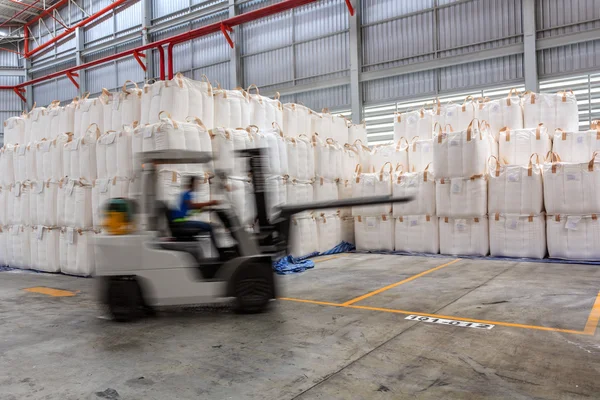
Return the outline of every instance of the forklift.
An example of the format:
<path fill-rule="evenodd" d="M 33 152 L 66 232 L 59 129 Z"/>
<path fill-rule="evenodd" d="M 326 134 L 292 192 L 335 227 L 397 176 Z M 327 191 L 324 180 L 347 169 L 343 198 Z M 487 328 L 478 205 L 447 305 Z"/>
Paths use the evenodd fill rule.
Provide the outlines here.
<path fill-rule="evenodd" d="M 217 248 L 217 257 L 209 257 L 202 249 L 207 240 L 206 234 L 191 230 L 171 217 L 173 213 L 167 204 L 157 199 L 157 172 L 161 165 L 190 164 L 206 164 L 212 161 L 211 153 L 176 150 L 152 151 L 138 154 L 142 184 L 139 208 L 135 201 L 128 199 L 110 199 L 104 207 L 104 232 L 95 239 L 96 264 L 95 279 L 101 302 L 108 306 L 109 313 L 115 321 L 129 321 L 139 318 L 156 307 L 213 303 L 233 298 L 235 310 L 242 313 L 256 313 L 264 311 L 277 295 L 276 275 L 273 270 L 272 263 L 286 254 L 291 216 L 304 211 L 411 201 L 412 197 L 396 198 L 386 196 L 282 206 L 278 208 L 277 215 L 269 221 L 266 203 L 266 185 L 263 166 L 267 161 L 265 149 L 250 149 L 236 152 L 236 157 L 248 157 L 257 211 L 257 229 L 250 233 L 242 226 L 231 203 L 227 201 L 203 210 L 215 215 L 231 237 L 233 245 Z M 217 171 L 216 177 L 221 190 L 225 191 L 226 175 Z M 136 223 L 143 215 L 148 219 L 145 224 Z"/>

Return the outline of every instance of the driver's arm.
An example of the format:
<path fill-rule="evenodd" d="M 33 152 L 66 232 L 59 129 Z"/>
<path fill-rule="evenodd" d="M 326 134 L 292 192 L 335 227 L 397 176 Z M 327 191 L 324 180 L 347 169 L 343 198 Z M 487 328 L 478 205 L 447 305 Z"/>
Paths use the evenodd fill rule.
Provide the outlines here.
<path fill-rule="evenodd" d="M 213 201 L 199 203 L 195 203 L 190 201 L 187 202 L 188 208 L 191 210 L 199 210 L 206 207 L 214 206 L 220 204 L 220 202 L 216 200 L 211 200 Z"/>

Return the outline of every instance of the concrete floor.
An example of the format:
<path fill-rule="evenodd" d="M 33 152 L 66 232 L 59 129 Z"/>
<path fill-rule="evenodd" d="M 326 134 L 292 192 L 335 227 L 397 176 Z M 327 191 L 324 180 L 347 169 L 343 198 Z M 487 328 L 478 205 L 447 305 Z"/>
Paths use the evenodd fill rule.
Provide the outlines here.
<path fill-rule="evenodd" d="M 465 260 L 447 264 L 455 259 L 352 254 L 318 262 L 315 270 L 283 278 L 284 297 L 297 300 L 280 300 L 270 313 L 251 316 L 236 315 L 224 307 L 187 308 L 160 312 L 158 317 L 131 324 L 118 324 L 98 317 L 104 313 L 94 302 L 92 280 L 54 275 L 0 272 L 0 399 L 413 399 L 588 399 L 600 397 L 600 340 L 595 328 L 600 317 L 600 301 L 596 304 L 600 283 L 600 267 L 596 266 Z M 444 315 L 458 319 L 496 321 L 490 331 L 405 320 L 410 313 Z M 73 297 L 53 297 L 21 290 L 35 285 L 80 292 Z M 403 280 L 407 281 L 351 304 L 351 300 Z"/>

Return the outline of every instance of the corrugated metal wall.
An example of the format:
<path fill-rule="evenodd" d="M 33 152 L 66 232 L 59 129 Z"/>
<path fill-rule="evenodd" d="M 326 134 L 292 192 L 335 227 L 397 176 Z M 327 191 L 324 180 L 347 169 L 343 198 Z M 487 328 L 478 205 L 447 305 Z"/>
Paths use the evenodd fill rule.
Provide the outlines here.
<path fill-rule="evenodd" d="M 481 50 L 514 45 L 523 41 L 522 0 L 361 0 L 361 51 L 362 73 L 433 62 L 458 55 L 476 54 Z M 285 88 L 289 94 L 298 85 L 302 93 L 285 96 L 283 100 L 302 102 L 316 109 L 327 107 L 340 110 L 350 108 L 349 85 L 342 85 L 325 89 L 307 91 L 301 86 L 340 78 L 348 78 L 350 70 L 350 39 L 348 14 L 344 0 L 324 0 L 236 28 L 235 38 L 241 58 L 240 84 L 246 87 L 253 83 L 270 92 Z M 362 83 L 364 102 L 370 105 L 440 94 L 460 93 L 473 89 L 522 83 L 524 78 L 523 56 L 519 54 L 440 68 L 433 65 L 424 70 Z M 204 74 L 215 84 L 228 88 L 236 86 L 230 60 L 233 53 L 219 33 L 176 46 L 174 50 L 175 69 L 198 80 Z M 535 0 L 537 37 L 542 39 L 600 28 L 600 8 L 597 0 Z M 164 24 L 193 12 L 205 14 L 195 20 L 151 32 L 150 39 L 157 40 L 229 17 L 229 0 L 153 0 L 151 7 L 153 24 Z M 600 39 L 538 51 L 538 74 L 544 79 L 597 71 L 600 66 Z M 132 0 L 84 29 L 84 47 L 90 51 L 101 44 L 140 30 L 142 22 L 141 2 Z M 128 79 L 141 83 L 145 77 L 134 59 L 129 58 L 87 70 L 85 84 L 90 92 L 97 93 L 104 87 L 114 89 Z M 75 89 L 65 78 L 36 86 L 32 89 L 36 101 L 43 104 L 55 99 L 66 101 L 75 95 Z M 73 23 L 109 4 L 112 0 L 78 0 L 85 13 L 74 6 L 60 10 L 63 20 Z M 33 66 L 74 53 L 75 41 L 72 36 L 34 60 Z M 41 43 L 63 28 L 48 17 L 45 22 L 51 33 L 41 23 L 32 30 Z M 236 12 L 243 13 L 276 3 L 282 0 L 238 0 Z M 124 45 L 86 55 L 85 62 L 142 44 L 139 38 Z M 23 64 L 16 54 L 0 50 L 0 67 L 15 67 Z M 58 68 L 47 68 L 34 73 L 35 78 Z M 158 64 L 158 54 L 152 56 Z"/>

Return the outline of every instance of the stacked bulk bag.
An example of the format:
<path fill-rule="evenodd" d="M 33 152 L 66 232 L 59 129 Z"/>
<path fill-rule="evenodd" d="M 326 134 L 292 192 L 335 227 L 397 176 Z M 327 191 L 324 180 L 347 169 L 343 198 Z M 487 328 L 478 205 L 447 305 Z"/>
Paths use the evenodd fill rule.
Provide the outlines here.
<path fill-rule="evenodd" d="M 79 98 L 75 97 L 72 102 L 60 108 L 57 137 L 67 133 L 73 133 L 75 129 L 75 114 L 77 106 L 79 102 Z"/>
<path fill-rule="evenodd" d="M 215 128 L 216 126 L 214 122 L 215 113 L 215 109 L 212 86 L 206 76 L 202 74 L 202 81 L 196 81 L 185 78 L 183 78 L 183 83 L 188 86 L 189 102 L 188 115 L 201 119 L 207 130 Z"/>
<path fill-rule="evenodd" d="M 440 246 L 440 253 L 450 255 L 477 255 L 484 256 L 488 254 L 489 248 L 488 216 L 475 217 L 461 218 L 440 217 L 439 224 Z"/>
<path fill-rule="evenodd" d="M 502 100 L 492 100 L 484 102 L 484 115 L 487 119 L 486 120 L 490 126 L 490 133 L 497 142 L 500 130 L 505 127 L 503 113 Z"/>
<path fill-rule="evenodd" d="M 278 124 L 274 123 L 272 127 L 268 129 L 260 130 L 256 127 L 249 127 L 249 131 L 251 132 L 253 138 L 254 144 L 257 148 L 262 148 L 266 152 L 268 163 L 263 166 L 266 174 L 269 176 L 283 176 L 288 174 L 288 166 L 287 147 L 283 133 Z"/>
<path fill-rule="evenodd" d="M 445 105 L 442 105 L 439 98 L 435 98 L 433 107 L 432 112 L 432 125 L 431 130 L 433 135 L 433 127 L 437 124 L 443 126 L 447 123 L 445 122 L 446 118 L 446 109 Z"/>
<path fill-rule="evenodd" d="M 568 215 L 549 215 L 546 217 L 547 231 L 547 240 L 549 256 L 555 258 L 577 260 L 600 260 L 600 222 L 598 219 L 598 214 L 576 215 L 566 216 Z"/>
<path fill-rule="evenodd" d="M 276 123 L 279 127 L 283 125 L 283 106 L 279 100 L 279 96 L 278 94 L 274 100 L 260 95 L 258 87 L 253 84 L 247 90 L 250 104 L 249 109 L 250 114 L 249 118 L 249 122 L 256 126 L 261 130 L 266 130 L 271 129 L 272 125 Z M 253 87 L 256 91 L 256 94 L 251 94 L 250 92 Z"/>
<path fill-rule="evenodd" d="M 394 219 L 388 215 L 381 215 L 379 216 L 357 216 L 355 219 L 355 225 L 354 229 L 356 250 L 360 251 L 393 251 L 395 244 L 394 236 L 395 230 Z"/>
<path fill-rule="evenodd" d="M 129 130 L 110 131 L 100 136 L 97 142 L 96 149 L 97 177 L 100 179 L 110 178 L 118 176 L 133 178 L 133 165 L 131 157 L 132 151 L 132 139 Z"/>
<path fill-rule="evenodd" d="M 4 145 L 9 144 L 13 145 L 21 143 L 25 143 L 25 119 L 22 117 L 12 117 L 4 121 Z"/>
<path fill-rule="evenodd" d="M 577 99 L 572 90 L 565 90 L 557 93 L 557 98 L 555 102 L 556 106 L 556 127 L 568 132 L 575 132 L 579 130 L 579 119 Z"/>
<path fill-rule="evenodd" d="M 349 142 L 349 132 L 348 121 L 343 116 L 339 115 L 331 115 L 331 130 L 332 134 L 331 137 L 338 143 L 342 145 Z"/>
<path fill-rule="evenodd" d="M 28 225 L 31 223 L 30 216 L 31 206 L 30 208 L 31 188 L 31 184 L 28 180 L 27 182 L 16 182 L 12 189 L 12 194 L 14 198 L 12 202 L 13 210 L 13 224 L 19 224 Z"/>
<path fill-rule="evenodd" d="M 214 95 L 214 107 L 215 111 L 214 126 L 217 127 L 228 127 L 230 128 L 245 127 L 252 124 L 250 120 L 250 102 L 246 93 L 242 89 L 238 90 L 217 90 Z"/>
<path fill-rule="evenodd" d="M 307 180 L 313 179 L 315 175 L 315 165 L 313 144 L 307 136 L 302 134 L 295 138 L 286 138 L 287 148 L 289 176 L 294 179 Z"/>
<path fill-rule="evenodd" d="M 467 96 L 464 101 L 462 105 L 458 110 L 455 124 L 451 124 L 455 129 L 460 130 L 464 130 L 468 127 L 471 122 L 475 117 L 476 109 L 476 102 L 472 96 Z"/>
<path fill-rule="evenodd" d="M 387 196 L 392 196 L 392 167 L 390 162 L 386 164 L 377 172 L 363 173 L 361 167 L 357 166 L 354 183 L 352 186 L 352 198 L 359 198 Z M 384 204 L 372 206 L 361 206 L 353 207 L 352 213 L 354 217 L 363 216 L 378 216 L 391 214 L 392 208 L 391 204 Z"/>
<path fill-rule="evenodd" d="M 501 164 L 497 159 L 493 158 L 494 162 L 490 162 L 488 179 L 489 185 L 488 207 L 490 215 L 497 213 L 508 214 L 527 215 L 539 215 L 543 212 L 544 196 L 542 178 L 542 169 L 539 163 L 539 155 L 533 154 L 530 158 L 528 165 L 509 165 Z M 537 162 L 532 162 L 535 155 Z"/>
<path fill-rule="evenodd" d="M 409 145 L 407 141 L 402 139 L 395 144 L 381 145 L 374 148 L 371 154 L 371 166 L 377 170 L 381 168 L 385 163 L 390 162 L 395 167 L 400 164 L 405 169 L 409 169 L 408 158 L 408 151 Z"/>
<path fill-rule="evenodd" d="M 534 93 L 529 91 L 524 94 L 523 99 L 524 125 L 525 128 L 531 128 L 543 123 L 551 135 L 556 129 L 556 103 L 557 97 L 553 94 Z"/>
<path fill-rule="evenodd" d="M 98 124 L 91 124 L 85 131 L 82 136 L 76 138 L 64 144 L 63 149 L 63 174 L 71 179 L 84 179 L 92 183 L 97 177 L 96 144 L 101 132 Z"/>
<path fill-rule="evenodd" d="M 532 128 L 512 130 L 506 127 L 501 130 L 499 136 L 499 158 L 508 164 L 517 165 L 527 165 L 530 157 L 533 153 L 545 155 L 552 149 L 552 141 L 544 124 L 539 124 L 536 128 Z"/>
<path fill-rule="evenodd" d="M 479 121 L 473 120 L 465 130 L 458 132 L 442 132 L 441 127 L 438 127 L 438 131 L 435 133 L 433 141 L 433 167 L 434 171 L 439 171 L 448 178 L 459 177 L 470 177 L 476 175 L 483 175 L 486 171 L 486 161 L 489 153 L 488 130 L 484 127 L 480 127 Z M 411 165 L 413 162 L 411 158 L 412 153 L 408 155 Z"/>
<path fill-rule="evenodd" d="M 455 128 L 460 131 L 464 130 L 467 128 L 461 125 L 460 120 L 460 113 L 462 112 L 462 108 L 460 104 L 455 104 L 451 101 L 446 104 L 445 109 L 446 113 L 445 118 L 445 126 L 450 125 L 450 127 Z M 435 127 L 432 128 L 435 130 Z"/>
<path fill-rule="evenodd" d="M 59 226 L 64 224 L 64 216 L 65 212 L 64 207 L 64 197 L 61 189 L 62 183 L 55 181 L 46 181 L 42 190 L 42 193 L 37 195 L 42 197 L 43 201 L 42 209 L 43 211 L 38 215 L 40 224 L 49 227 Z M 59 203 L 59 193 L 62 196 Z"/>
<path fill-rule="evenodd" d="M 312 215 L 301 214 L 292 217 L 290 229 L 290 236 L 288 248 L 288 253 L 295 257 L 302 257 L 314 254 L 318 252 L 319 243 L 318 242 L 318 234 L 316 221 Z"/>
<path fill-rule="evenodd" d="M 437 254 L 439 250 L 438 218 L 430 215 L 411 215 L 407 216 L 400 216 L 395 219 L 395 251 L 413 253 L 426 253 Z"/>
<path fill-rule="evenodd" d="M 428 165 L 432 163 L 433 159 L 433 139 L 421 139 L 418 137 L 414 137 L 411 142 L 408 148 L 408 154 L 409 170 L 412 172 L 416 172 L 423 171 Z"/>
<path fill-rule="evenodd" d="M 30 228 L 24 225 L 13 225 L 9 230 L 9 237 L 7 243 L 7 247 L 12 247 L 12 262 L 8 262 L 10 266 L 18 268 L 29 269 L 31 265 L 30 238 L 30 234 L 29 232 Z"/>
<path fill-rule="evenodd" d="M 63 228 L 60 233 L 59 240 L 59 260 L 61 273 L 79 276 L 89 276 L 93 274 L 95 269 L 95 257 L 93 240 L 96 233 L 91 230 L 86 230 L 71 228 Z"/>
<path fill-rule="evenodd" d="M 406 120 L 403 113 L 394 113 L 394 142 L 398 143 L 402 138 L 408 141 L 409 135 L 406 130 Z"/>
<path fill-rule="evenodd" d="M 15 148 L 13 145 L 4 145 L 0 150 L 0 171 L 3 171 L 0 174 L 0 185 L 5 186 L 12 184 L 15 180 L 14 156 Z"/>
<path fill-rule="evenodd" d="M 313 198 L 315 202 L 332 201 L 338 200 L 338 189 L 336 181 L 331 179 L 320 177 L 314 184 L 314 196 Z"/>
<path fill-rule="evenodd" d="M 0 266 L 7 266 L 9 263 L 9 256 L 7 248 L 7 240 L 8 232 L 4 230 L 3 226 L 0 223 Z"/>
<path fill-rule="evenodd" d="M 42 137 L 36 139 L 36 141 L 45 139 L 50 140 L 54 139 L 60 133 L 59 128 L 61 115 L 64 108 L 60 106 L 60 101 L 55 100 L 45 109 L 43 113 L 41 118 L 42 122 L 42 126 L 45 126 L 45 131 Z"/>
<path fill-rule="evenodd" d="M 44 218 L 45 192 L 44 194 L 45 182 L 41 181 L 30 182 L 30 194 L 29 205 L 30 209 L 29 212 L 30 220 L 29 224 L 33 226 L 41 224 Z"/>
<path fill-rule="evenodd" d="M 266 179 L 267 196 L 266 197 L 267 217 L 272 221 L 279 213 L 277 208 L 287 203 L 287 184 L 288 176 L 271 176 Z"/>
<path fill-rule="evenodd" d="M 596 151 L 600 151 L 600 126 L 594 120 L 590 130 L 581 132 L 577 131 L 573 132 L 568 132 L 561 129 L 557 129 L 554 136 L 552 151 L 558 154 L 564 162 L 583 163 L 588 161 Z"/>
<path fill-rule="evenodd" d="M 373 167 L 372 162 L 372 150 L 368 147 L 363 144 L 361 140 L 356 140 L 352 145 L 356 151 L 358 156 L 358 164 L 360 164 L 363 170 L 368 171 Z M 355 166 L 352 168 L 355 169 Z"/>
<path fill-rule="evenodd" d="M 291 205 L 300 204 L 310 203 L 314 201 L 314 195 L 313 180 L 309 180 L 289 179 L 286 186 L 286 192 L 287 204 Z"/>
<path fill-rule="evenodd" d="M 341 216 L 340 221 L 341 237 L 341 241 L 355 245 L 355 238 L 354 227 L 355 225 L 354 218 L 350 216 Z"/>
<path fill-rule="evenodd" d="M 351 181 L 353 177 L 356 166 L 360 164 L 359 151 L 358 146 L 356 145 L 345 144 L 342 150 L 342 157 L 341 170 L 339 176 L 340 181 Z"/>
<path fill-rule="evenodd" d="M 312 135 L 314 132 L 311 127 L 312 121 L 312 111 L 308 108 L 302 105 L 290 103 L 283 106 L 283 122 L 282 127 L 283 131 L 286 136 L 294 138 L 300 135 Z"/>
<path fill-rule="evenodd" d="M 405 114 L 406 120 L 406 125 L 405 130 L 408 136 L 412 137 L 417 136 L 423 139 L 431 139 L 432 135 L 433 120 L 433 114 L 430 110 L 426 110 L 422 107 L 420 110 L 411 112 Z"/>
<path fill-rule="evenodd" d="M 60 272 L 59 241 L 60 233 L 60 229 L 55 227 L 48 227 L 40 225 L 36 227 L 32 230 L 32 235 L 30 239 L 30 243 L 37 242 L 37 256 L 38 262 L 35 269 L 40 271 L 53 273 Z"/>
<path fill-rule="evenodd" d="M 14 181 L 23 182 L 27 180 L 30 174 L 30 171 L 28 171 L 28 165 L 26 157 L 27 149 L 28 145 L 26 144 L 15 145 L 12 152 L 14 169 Z M 10 154 L 10 151 L 5 154 Z M 31 171 L 32 173 L 35 171 Z"/>
<path fill-rule="evenodd" d="M 105 132 L 104 128 L 103 105 L 100 99 L 89 99 L 89 93 L 79 100 L 75 109 L 74 116 L 74 128 L 73 132 L 75 138 L 79 138 L 85 135 L 88 128 L 92 125 L 96 125 L 100 132 Z"/>
<path fill-rule="evenodd" d="M 544 214 L 534 215 L 504 214 L 496 213 L 490 216 L 489 226 L 490 234 L 490 255 L 497 257 L 532 258 L 540 259 L 544 258 L 546 254 L 546 245 L 545 218 Z"/>
<path fill-rule="evenodd" d="M 505 100 L 500 104 L 502 104 L 503 126 L 513 130 L 519 129 L 523 129 L 524 120 L 523 115 L 523 110 L 518 90 L 516 88 L 512 88 L 509 93 Z"/>
<path fill-rule="evenodd" d="M 336 180 L 342 175 L 341 171 L 342 167 L 342 148 L 331 138 L 327 138 L 326 141 L 322 141 L 317 134 L 314 134 L 312 140 L 315 156 L 314 155 L 315 165 L 315 177 L 325 178 L 331 180 Z"/>
<path fill-rule="evenodd" d="M 368 143 L 367 134 L 366 122 L 364 121 L 359 124 L 350 124 L 348 128 L 348 143 L 353 143 L 357 140 L 360 140 L 365 143 Z"/>
<path fill-rule="evenodd" d="M 44 124 L 43 115 L 46 107 L 37 107 L 34 103 L 33 109 L 26 115 L 25 126 L 25 139 L 24 144 L 34 141 L 42 140 L 46 136 L 47 130 Z"/>
<path fill-rule="evenodd" d="M 227 179 L 227 193 L 234 208 L 241 224 L 245 227 L 252 227 L 255 223 L 257 214 L 253 188 L 251 178 L 247 177 L 240 177 L 232 176 Z"/>
<path fill-rule="evenodd" d="M 92 219 L 92 226 L 96 229 L 102 228 L 103 209 L 108 201 L 113 198 L 129 198 L 129 191 L 130 181 L 128 178 L 115 176 L 112 178 L 100 178 L 94 181 L 92 186 L 91 197 Z"/>
<path fill-rule="evenodd" d="M 439 215 L 441 215 L 455 218 L 462 217 L 483 216 L 487 214 L 487 182 L 485 176 L 481 175 L 477 175 L 467 178 L 460 177 L 456 178 L 441 178 L 436 180 L 436 208 Z"/>
<path fill-rule="evenodd" d="M 64 207 L 62 211 L 57 212 L 64 212 L 64 225 L 75 228 L 87 229 L 93 227 L 92 202 L 92 185 L 90 181 L 83 180 L 67 179 L 64 183 L 61 190 L 64 197 L 61 202 Z"/>
<path fill-rule="evenodd" d="M 99 98 L 103 105 L 103 127 L 105 131 L 121 131 L 124 125 L 130 125 L 140 120 L 141 116 L 141 104 L 142 90 L 140 90 L 135 82 L 127 80 L 119 93 L 111 93 L 105 89 L 102 90 L 102 94 Z M 127 89 L 127 83 L 131 83 L 136 87 L 131 89 Z"/>
<path fill-rule="evenodd" d="M 340 217 L 337 214 L 329 212 L 330 213 L 321 213 L 316 218 L 317 234 L 318 242 L 317 251 L 321 253 L 327 252 L 337 246 L 342 242 L 341 221 Z"/>
<path fill-rule="evenodd" d="M 9 193 L 9 189 L 8 187 L 4 188 L 5 187 L 0 186 L 0 227 L 1 227 L 8 224 L 9 223 L 7 219 L 7 209 L 8 203 L 7 205 L 8 200 L 7 200 Z"/>
<path fill-rule="evenodd" d="M 397 203 L 393 205 L 393 213 L 394 217 L 414 215 L 427 215 L 432 216 L 436 215 L 436 185 L 434 173 L 430 172 L 428 167 L 422 172 L 408 172 L 404 173 L 401 168 L 397 167 L 394 175 L 393 184 L 393 192 L 394 198 L 410 196 L 414 196 L 415 200 L 405 203 Z"/>

